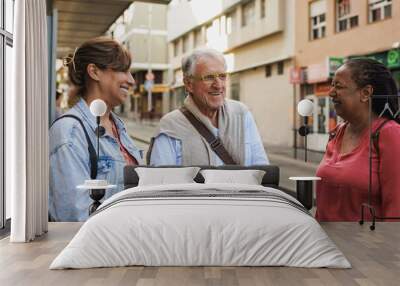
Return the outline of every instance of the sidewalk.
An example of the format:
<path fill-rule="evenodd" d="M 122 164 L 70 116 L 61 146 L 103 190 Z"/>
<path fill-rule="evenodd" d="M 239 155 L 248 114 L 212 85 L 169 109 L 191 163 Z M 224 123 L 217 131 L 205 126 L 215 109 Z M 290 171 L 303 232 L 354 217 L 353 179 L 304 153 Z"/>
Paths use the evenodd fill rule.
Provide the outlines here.
<path fill-rule="evenodd" d="M 280 185 L 291 190 L 295 190 L 295 182 L 288 179 L 289 177 L 296 176 L 314 176 L 319 162 L 322 157 L 322 154 L 314 152 L 309 152 L 307 156 L 315 162 L 304 162 L 303 158 L 304 154 L 304 150 L 298 150 L 298 159 L 293 158 L 293 149 L 289 147 L 273 146 L 266 146 L 266 150 L 271 164 L 276 165 L 280 167 Z M 129 135 L 134 139 L 136 144 L 147 152 L 147 148 L 151 138 L 157 130 L 158 126 L 158 122 L 141 122 L 127 117 L 123 117 Z"/>
<path fill-rule="evenodd" d="M 134 139 L 141 142 L 148 144 L 150 143 L 150 140 L 157 130 L 158 126 L 158 121 L 157 123 L 147 122 L 142 122 L 142 123 L 138 120 L 136 121 L 132 119 L 130 119 L 126 117 L 122 117 L 126 126 L 129 135 Z"/>

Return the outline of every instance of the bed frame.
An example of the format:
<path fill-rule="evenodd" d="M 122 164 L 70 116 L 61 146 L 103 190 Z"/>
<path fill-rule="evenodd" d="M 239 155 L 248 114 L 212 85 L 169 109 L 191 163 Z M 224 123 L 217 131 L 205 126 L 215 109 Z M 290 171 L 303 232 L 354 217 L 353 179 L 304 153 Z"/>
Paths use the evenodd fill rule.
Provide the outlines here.
<path fill-rule="evenodd" d="M 268 165 L 246 166 L 248 167 L 229 165 L 223 166 L 195 166 L 201 168 L 201 170 L 211 169 L 228 170 L 244 170 L 249 169 L 264 170 L 266 173 L 262 180 L 262 185 L 264 186 L 277 188 L 279 184 L 279 167 L 275 166 Z M 139 179 L 138 175 L 134 169 L 138 167 L 155 168 L 179 168 L 182 166 L 160 166 L 156 167 L 152 166 L 137 166 L 129 165 L 124 167 L 124 189 L 135 187 L 138 185 Z M 195 182 L 200 183 L 204 183 L 204 178 L 200 173 L 200 171 L 194 179 Z"/>
<path fill-rule="evenodd" d="M 309 202 L 305 201 L 304 196 L 299 196 L 299 194 L 291 190 L 279 186 L 280 171 L 278 166 L 270 165 L 239 166 L 229 165 L 222 166 L 199 166 L 202 170 L 209 169 L 232 170 L 239 170 L 254 169 L 267 171 L 262 180 L 262 185 L 268 187 L 272 187 L 280 190 L 296 198 L 308 209 L 312 208 L 307 206 L 311 205 Z M 157 167 L 151 166 L 139 166 L 127 165 L 124 169 L 124 189 L 135 187 L 138 185 L 139 179 L 138 175 L 134 169 L 138 167 L 157 168 L 178 168 L 182 166 L 161 166 Z M 204 179 L 199 171 L 194 180 L 198 183 L 204 183 Z"/>

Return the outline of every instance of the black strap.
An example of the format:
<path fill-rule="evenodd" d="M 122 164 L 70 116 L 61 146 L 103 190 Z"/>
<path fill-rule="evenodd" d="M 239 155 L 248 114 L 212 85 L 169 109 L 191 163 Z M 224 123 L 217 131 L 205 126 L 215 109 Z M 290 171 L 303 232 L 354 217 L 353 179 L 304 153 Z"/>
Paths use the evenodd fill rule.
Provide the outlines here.
<path fill-rule="evenodd" d="M 373 143 L 378 159 L 378 161 L 380 157 L 379 144 L 379 139 L 380 131 L 385 124 L 387 123 L 392 119 L 387 119 L 381 123 L 377 128 L 373 134 L 371 134 L 372 139 Z"/>
<path fill-rule="evenodd" d="M 150 165 L 151 155 L 155 139 L 155 137 L 151 137 L 150 142 L 147 153 L 146 154 L 146 159 L 147 165 Z"/>
<path fill-rule="evenodd" d="M 63 118 L 72 118 L 77 120 L 80 124 L 81 125 L 85 135 L 88 144 L 88 148 L 90 163 L 90 178 L 92 179 L 96 179 L 97 175 L 97 155 L 94 147 L 92 143 L 85 127 L 82 121 L 79 117 L 70 114 L 66 114 L 54 120 L 51 126 L 57 121 Z"/>
<path fill-rule="evenodd" d="M 185 107 L 181 107 L 180 110 L 193 126 L 207 142 L 208 142 L 212 149 L 225 164 L 233 165 L 237 165 L 237 164 L 225 148 L 222 142 L 219 138 L 215 137 L 213 133 L 200 121 Z"/>
<path fill-rule="evenodd" d="M 380 155 L 379 142 L 379 138 L 380 132 L 383 126 L 391 120 L 392 119 L 387 119 L 381 123 L 376 129 L 372 135 L 371 133 L 371 137 L 374 148 L 377 155 L 378 167 L 378 185 L 379 193 L 381 188 L 380 171 Z"/>

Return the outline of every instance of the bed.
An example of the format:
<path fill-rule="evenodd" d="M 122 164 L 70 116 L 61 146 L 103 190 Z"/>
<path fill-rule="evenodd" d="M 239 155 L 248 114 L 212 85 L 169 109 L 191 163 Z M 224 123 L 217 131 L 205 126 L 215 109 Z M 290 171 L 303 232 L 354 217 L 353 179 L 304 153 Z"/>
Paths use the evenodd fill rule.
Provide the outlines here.
<path fill-rule="evenodd" d="M 137 265 L 152 266 L 273 266 L 351 268 L 349 262 L 307 210 L 294 198 L 279 189 L 279 168 L 275 166 L 262 166 L 240 167 L 236 166 L 212 167 L 200 167 L 202 171 L 219 169 L 230 170 L 240 170 L 241 174 L 249 170 L 264 170 L 260 185 L 250 184 L 204 182 L 203 176 L 198 172 L 192 183 L 140 185 L 138 171 L 145 169 L 131 166 L 127 166 L 124 171 L 125 190 L 106 200 L 99 208 L 84 224 L 69 244 L 50 265 L 50 269 L 110 267 Z M 160 167 L 155 171 L 162 172 L 173 169 L 169 167 Z M 149 179 L 157 181 L 157 176 Z"/>

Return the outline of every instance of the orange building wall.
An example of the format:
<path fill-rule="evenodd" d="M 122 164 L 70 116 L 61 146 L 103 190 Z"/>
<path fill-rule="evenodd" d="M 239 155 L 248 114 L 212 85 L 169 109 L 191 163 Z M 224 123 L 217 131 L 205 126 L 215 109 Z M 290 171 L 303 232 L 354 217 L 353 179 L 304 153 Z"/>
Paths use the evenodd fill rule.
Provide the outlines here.
<path fill-rule="evenodd" d="M 326 36 L 320 39 L 309 41 L 310 20 L 309 17 L 309 4 L 314 0 L 296 0 L 295 41 L 295 48 L 296 66 L 304 67 L 316 63 L 321 63 L 325 60 L 327 56 L 339 56 L 360 55 L 378 52 L 390 49 L 394 42 L 400 41 L 400 1 L 396 0 L 392 1 L 392 17 L 378 22 L 368 23 L 368 0 L 353 0 L 351 3 L 351 11 L 359 15 L 359 23 L 358 27 L 338 33 L 336 31 L 335 4 L 336 0 L 327 0 L 326 27 Z"/>

